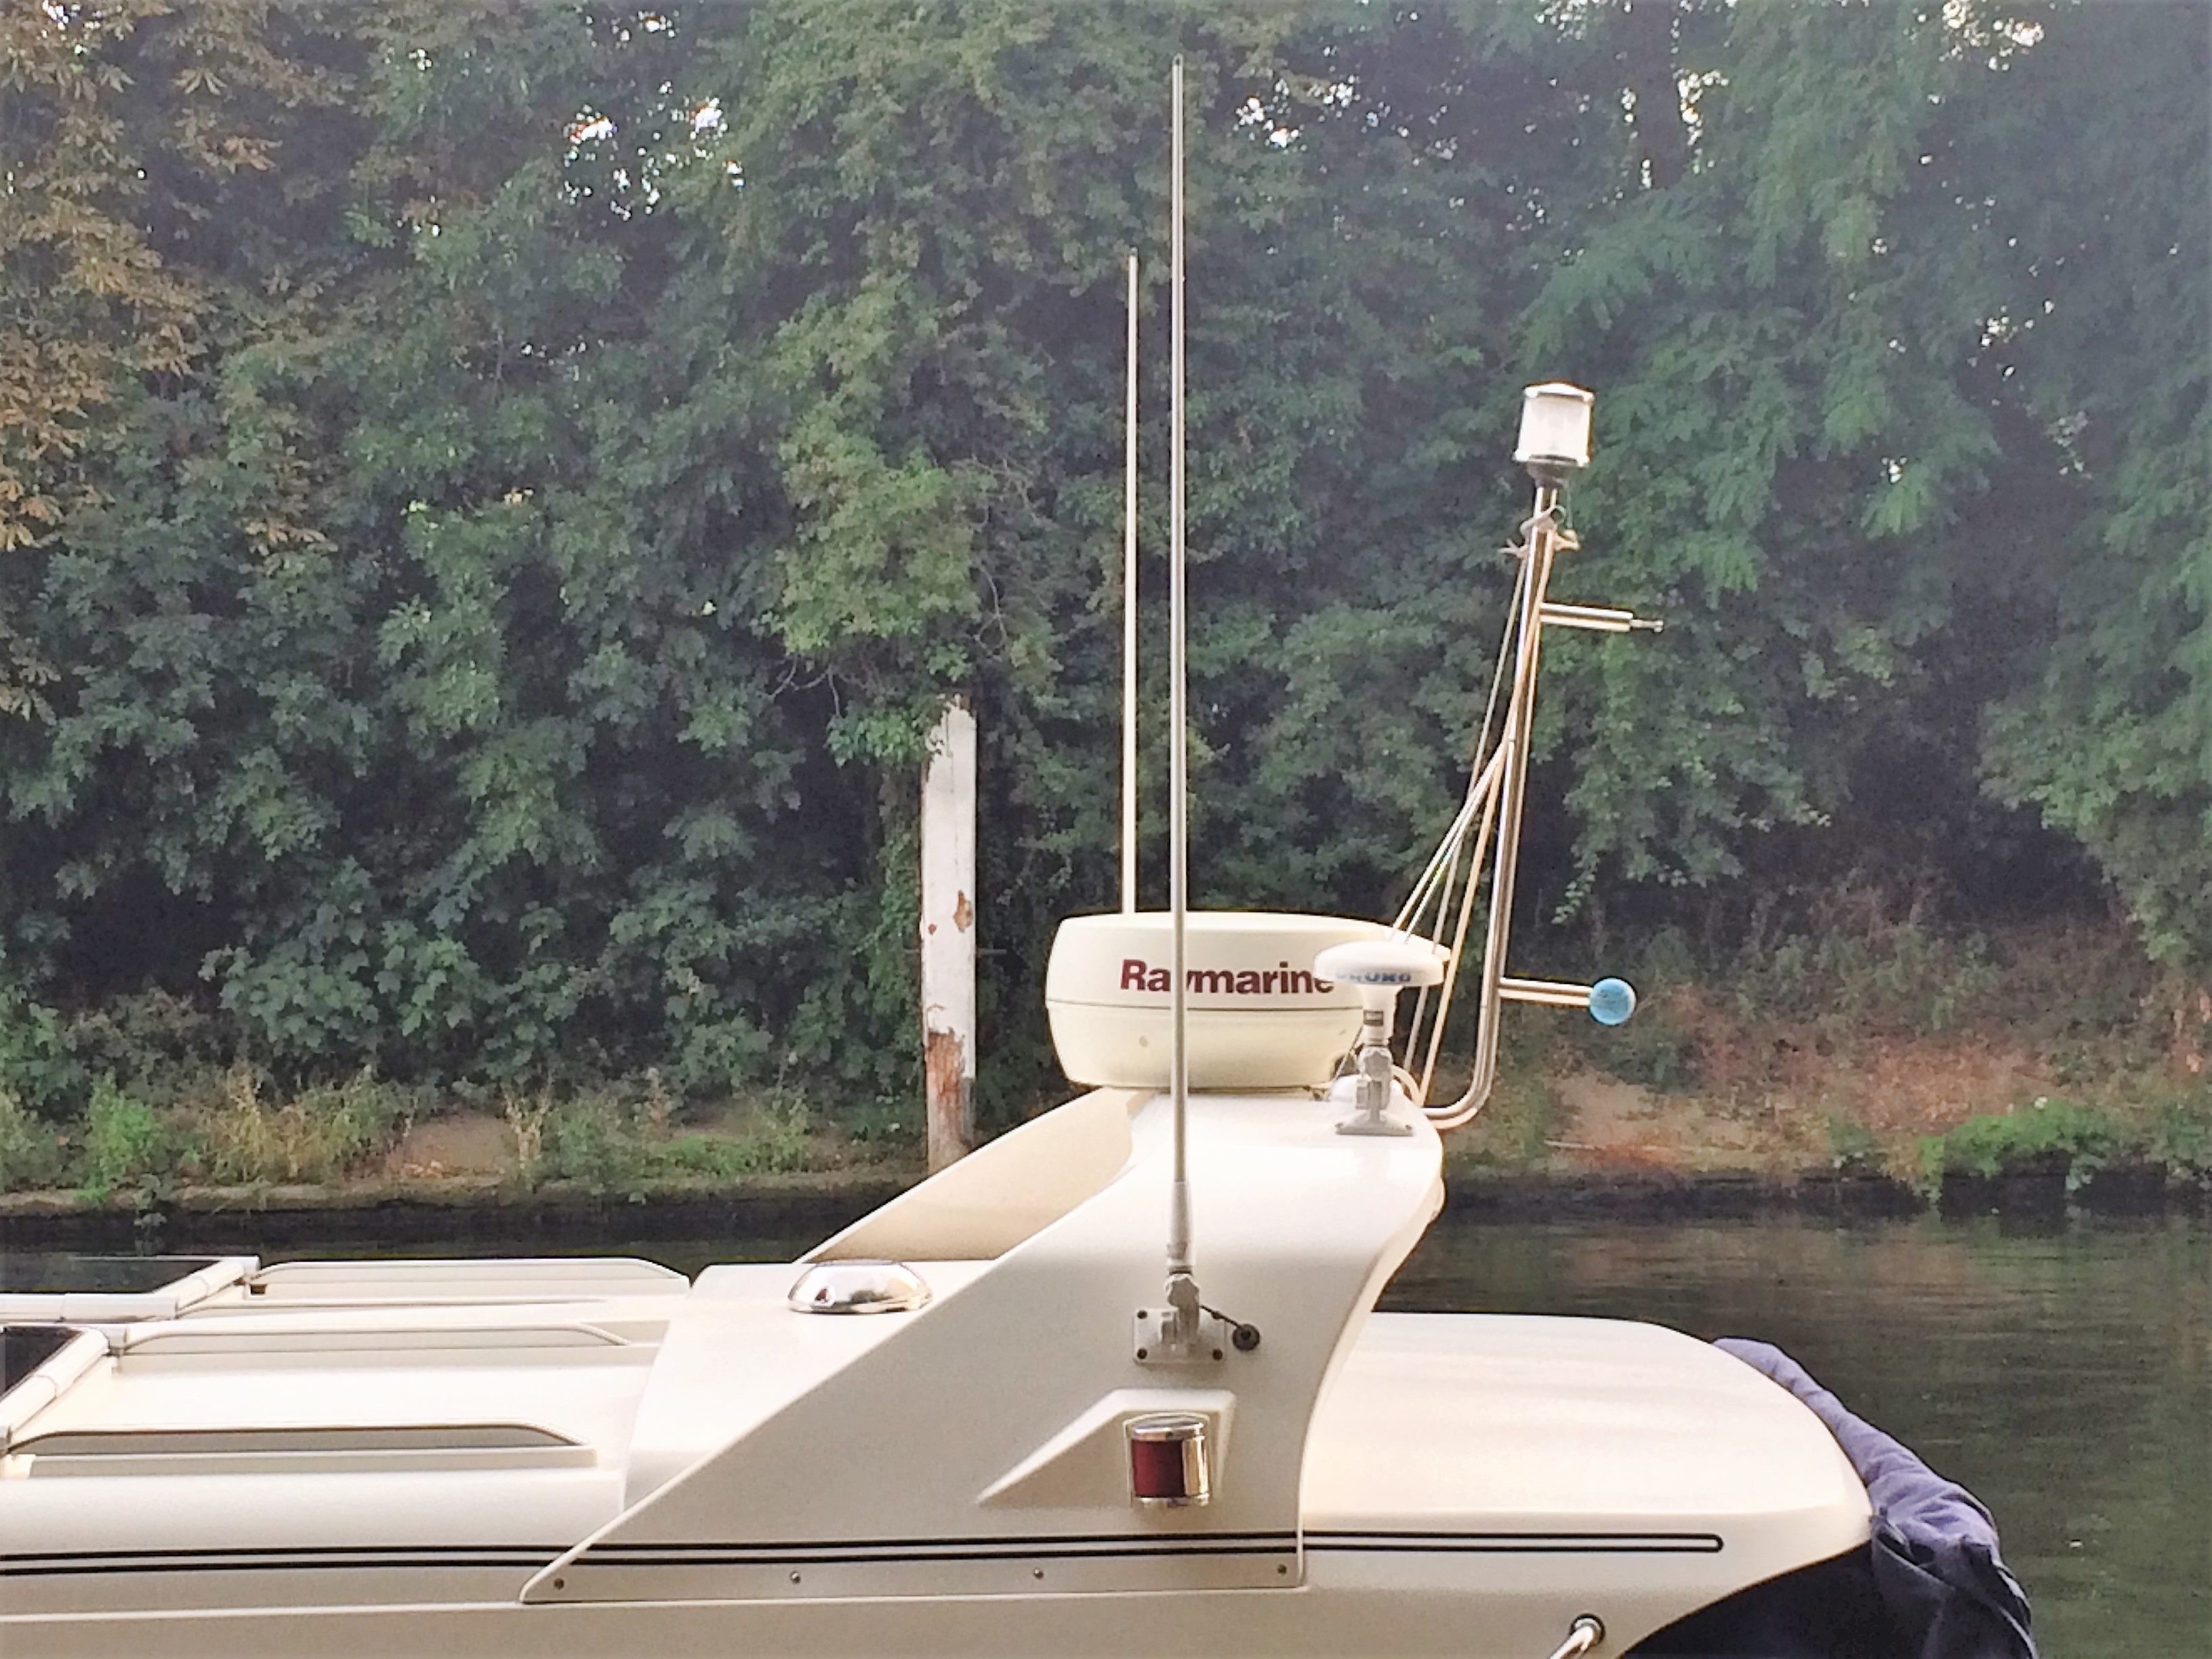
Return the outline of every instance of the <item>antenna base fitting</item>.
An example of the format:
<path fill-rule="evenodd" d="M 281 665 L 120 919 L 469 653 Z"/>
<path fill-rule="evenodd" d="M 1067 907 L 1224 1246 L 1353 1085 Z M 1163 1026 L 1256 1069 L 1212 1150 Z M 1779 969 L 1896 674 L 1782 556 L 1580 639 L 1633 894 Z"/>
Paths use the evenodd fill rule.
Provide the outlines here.
<path fill-rule="evenodd" d="M 1353 941 L 1329 947 L 1316 957 L 1315 973 L 1337 983 L 1358 986 L 1363 1004 L 1362 1026 L 1353 1058 L 1353 1116 L 1336 1125 L 1339 1134 L 1402 1137 L 1413 1133 L 1411 1123 L 1390 1118 L 1395 1066 L 1389 1044 L 1395 1000 L 1402 989 L 1440 984 L 1449 953 L 1437 945 L 1395 932 L 1386 938 Z"/>
<path fill-rule="evenodd" d="M 1394 1060 L 1388 1044 L 1388 1023 L 1370 1011 L 1361 1043 L 1355 1055 L 1353 1115 L 1337 1123 L 1336 1133 L 1347 1135 L 1401 1137 L 1413 1133 L 1411 1123 L 1389 1116 L 1394 1079 Z"/>
<path fill-rule="evenodd" d="M 1186 1270 L 1170 1273 L 1164 1292 L 1168 1306 L 1138 1310 L 1134 1322 L 1133 1357 L 1139 1364 L 1179 1365 L 1221 1363 L 1243 1328 L 1202 1306 L 1195 1278 Z"/>

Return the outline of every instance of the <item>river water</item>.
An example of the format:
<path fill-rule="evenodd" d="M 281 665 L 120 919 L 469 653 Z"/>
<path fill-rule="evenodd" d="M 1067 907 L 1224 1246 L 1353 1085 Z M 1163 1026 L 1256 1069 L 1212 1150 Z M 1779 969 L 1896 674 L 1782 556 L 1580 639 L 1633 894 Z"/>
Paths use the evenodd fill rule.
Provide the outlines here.
<path fill-rule="evenodd" d="M 1705 1337 L 1736 1334 L 1778 1343 L 1845 1401 L 1982 1498 L 1996 1516 L 2008 1561 L 2030 1593 L 2044 1659 L 2212 1659 L 2212 1224 L 2185 1217 L 2025 1223 L 1978 1219 L 1492 1222 L 1474 1208 L 1453 1210 L 1434 1227 L 1386 1294 L 1385 1307 L 1407 1310 L 1553 1312 L 1650 1319 Z M 589 1249 L 648 1256 L 689 1272 L 715 1261 L 790 1259 L 820 1235 L 634 1241 L 616 1231 Z M 465 1245 L 382 1241 L 374 1253 L 546 1254 L 544 1242 L 472 1240 Z M 357 1253 L 360 1246 L 260 1249 L 246 1231 L 192 1242 L 269 1256 Z"/>
<path fill-rule="evenodd" d="M 1779 1344 L 1846 1402 L 1980 1497 L 1996 1516 L 2008 1563 L 2029 1592 L 2044 1659 L 2212 1659 L 2212 1226 L 2183 1218 L 2011 1226 L 1994 1218 L 1839 1224 L 1774 1220 L 1641 1225 L 1613 1223 L 1487 1226 L 1456 1217 L 1434 1231 L 1390 1289 L 1385 1305 L 1410 1309 L 1543 1311 L 1650 1319 L 1705 1337 L 1747 1334 Z"/>

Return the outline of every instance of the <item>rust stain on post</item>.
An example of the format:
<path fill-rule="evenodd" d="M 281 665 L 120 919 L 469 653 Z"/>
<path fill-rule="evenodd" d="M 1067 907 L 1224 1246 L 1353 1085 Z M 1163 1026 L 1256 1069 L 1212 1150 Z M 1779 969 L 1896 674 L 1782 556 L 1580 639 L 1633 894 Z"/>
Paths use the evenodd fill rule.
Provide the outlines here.
<path fill-rule="evenodd" d="M 958 1034 L 933 1029 L 925 1033 L 925 1081 L 927 1108 L 928 1164 L 933 1171 L 957 1160 L 968 1149 L 965 1128 L 969 1117 L 969 1082 L 964 1047 Z"/>
<path fill-rule="evenodd" d="M 927 1085 L 932 1102 L 957 1101 L 963 1079 L 963 1054 L 958 1036 L 948 1031 L 935 1030 L 927 1033 L 925 1062 Z"/>

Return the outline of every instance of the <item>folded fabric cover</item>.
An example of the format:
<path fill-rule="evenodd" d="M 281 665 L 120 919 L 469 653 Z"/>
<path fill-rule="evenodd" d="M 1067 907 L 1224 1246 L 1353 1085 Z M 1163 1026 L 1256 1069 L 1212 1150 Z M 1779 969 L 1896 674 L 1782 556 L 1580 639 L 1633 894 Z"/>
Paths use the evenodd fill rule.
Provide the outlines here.
<path fill-rule="evenodd" d="M 1938 1475 L 1904 1444 L 1850 1412 L 1784 1352 L 1771 1345 L 1740 1339 L 1722 1339 L 1716 1345 L 1790 1390 L 1829 1427 L 1868 1490 L 1874 1513 L 1872 1567 L 1875 1587 L 1915 1659 L 2035 1659 L 2027 1597 L 2002 1560 L 1996 1528 L 1988 1510 L 1965 1488 Z"/>
<path fill-rule="evenodd" d="M 2002 1562 L 1989 1510 L 1966 1489 L 1938 1475 L 1903 1444 L 1849 1411 L 1784 1352 L 1769 1344 L 1723 1338 L 1717 1346 L 1787 1389 L 1823 1420 L 1867 1488 L 1874 1514 L 1869 1547 L 1749 1589 L 1659 1632 L 1633 1650 L 1635 1656 L 1701 1656 L 1710 1659 L 1758 1655 L 1762 1659 L 2036 1659 L 2027 1596 Z"/>

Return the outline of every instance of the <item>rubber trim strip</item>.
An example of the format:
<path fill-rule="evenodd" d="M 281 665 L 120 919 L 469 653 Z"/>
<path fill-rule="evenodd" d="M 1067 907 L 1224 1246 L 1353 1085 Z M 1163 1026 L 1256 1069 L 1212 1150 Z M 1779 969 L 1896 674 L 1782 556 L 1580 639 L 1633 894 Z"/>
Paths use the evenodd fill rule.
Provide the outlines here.
<path fill-rule="evenodd" d="M 599 1567 L 770 1566 L 1034 1559 L 1091 1559 L 1257 1555 L 1295 1551 L 1300 1540 L 1295 1533 L 1259 1532 L 1185 1534 L 1114 1534 L 878 1540 L 846 1544 L 611 1543 L 592 1548 L 571 1565 Z M 0 1577 L 199 1571 L 283 1571 L 401 1568 L 539 1568 L 556 1560 L 572 1546 L 316 1546 L 186 1551 L 53 1552 L 0 1558 Z M 1719 1553 L 1725 1546 L 1717 1534 L 1680 1534 L 1376 1532 L 1307 1534 L 1304 1548 L 1331 1553 Z"/>
<path fill-rule="evenodd" d="M 1304 1539 L 1306 1549 L 1334 1552 L 1473 1553 L 1720 1553 L 1725 1547 L 1722 1537 L 1713 1534 L 1509 1533 L 1308 1533 Z"/>

